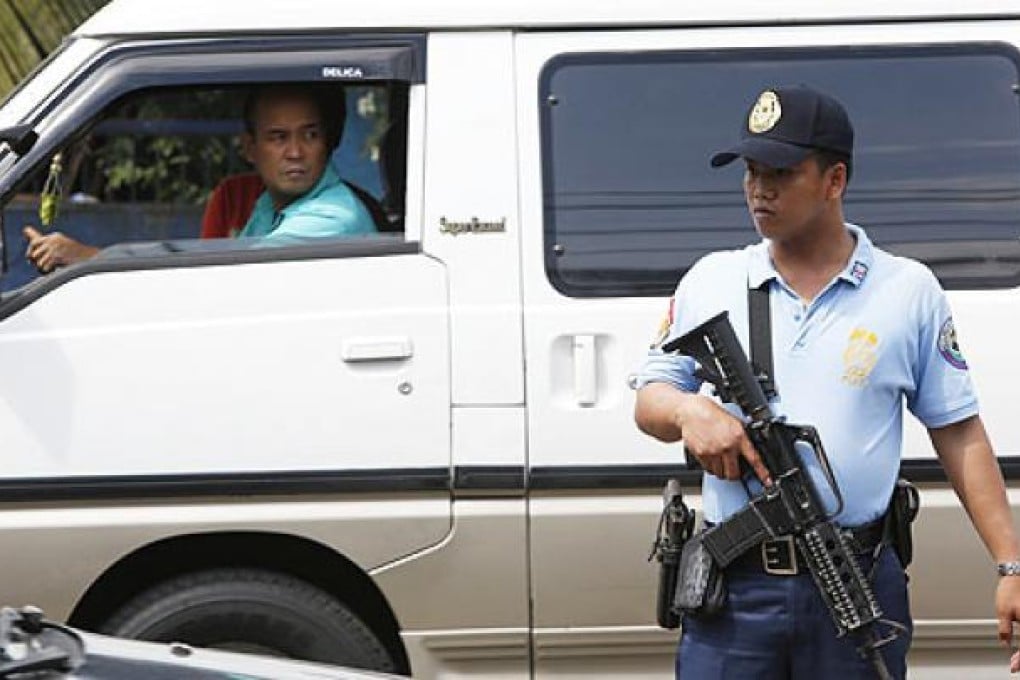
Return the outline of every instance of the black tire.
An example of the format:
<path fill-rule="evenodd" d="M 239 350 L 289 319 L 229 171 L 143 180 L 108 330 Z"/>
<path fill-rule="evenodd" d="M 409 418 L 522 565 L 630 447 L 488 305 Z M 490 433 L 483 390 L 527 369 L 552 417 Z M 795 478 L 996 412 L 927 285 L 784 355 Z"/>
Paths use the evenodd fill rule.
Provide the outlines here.
<path fill-rule="evenodd" d="M 395 665 L 386 648 L 367 626 L 345 606 L 324 591 L 301 580 L 273 571 L 243 568 L 220 568 L 183 575 L 154 586 L 130 600 L 102 625 L 99 632 L 114 636 L 164 642 L 180 641 L 199 646 L 273 655 L 381 671 L 395 671 Z"/>

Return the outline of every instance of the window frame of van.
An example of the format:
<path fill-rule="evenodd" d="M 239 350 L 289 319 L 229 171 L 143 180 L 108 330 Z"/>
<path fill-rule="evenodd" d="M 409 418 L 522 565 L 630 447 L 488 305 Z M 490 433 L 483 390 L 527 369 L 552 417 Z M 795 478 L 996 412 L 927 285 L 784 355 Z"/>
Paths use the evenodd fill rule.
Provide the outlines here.
<path fill-rule="evenodd" d="M 747 70 L 763 64 L 796 62 L 806 64 L 822 60 L 857 65 L 864 59 L 903 60 L 910 63 L 924 58 L 985 57 L 1003 60 L 1012 67 L 1013 110 L 999 118 L 1010 126 L 1009 150 L 1020 160 L 1020 51 L 1010 43 L 991 41 L 979 41 L 962 43 L 894 44 L 855 47 L 851 50 L 830 46 L 677 50 L 658 50 L 639 52 L 598 51 L 563 53 L 552 58 L 542 67 L 537 88 L 543 199 L 543 244 L 546 279 L 558 293 L 573 298 L 669 296 L 690 265 L 701 256 L 718 249 L 739 248 L 759 240 L 744 206 L 739 177 L 733 171 L 719 176 L 732 184 L 732 199 L 739 200 L 746 240 L 719 247 L 691 248 L 697 255 L 688 263 L 678 263 L 670 277 L 663 276 L 647 284 L 613 278 L 613 269 L 596 270 L 590 281 L 579 282 L 563 275 L 560 263 L 567 251 L 557 230 L 557 161 L 553 150 L 556 131 L 555 113 L 562 108 L 562 93 L 554 90 L 553 81 L 564 67 L 579 66 L 675 65 L 680 69 L 700 64 L 746 66 Z M 880 247 L 927 263 L 947 289 L 986 289 L 1009 288 L 1020 285 L 1020 265 L 1005 274 L 992 271 L 983 275 L 955 275 L 926 260 L 922 249 L 931 241 L 916 241 L 907 247 L 886 245 L 881 239 L 873 239 Z M 717 112 L 722 134 L 714 134 L 720 148 L 707 149 L 703 159 L 706 172 L 727 172 L 708 168 L 710 153 L 738 140 L 741 118 L 758 90 L 740 93 L 743 97 L 737 109 Z M 1010 164 L 1006 190 L 1015 195 L 1012 200 L 1020 205 L 1020 161 Z M 992 251 L 993 239 L 987 239 L 984 256 L 991 265 L 1012 259 Z M 850 183 L 847 204 L 851 204 L 860 179 L 859 164 Z M 582 116 L 598 109 L 575 97 L 573 102 Z M 946 247 L 935 255 L 952 267 L 953 249 Z M 594 79 L 600 88 L 612 89 L 613 79 Z M 890 203 L 899 214 L 908 214 L 898 198 Z M 1020 218 L 1008 222 L 1014 233 L 1020 229 Z M 972 244 L 971 240 L 941 242 L 944 244 Z M 872 236 L 868 222 L 862 219 L 861 226 Z M 597 161 L 588 157 L 587 166 L 596 165 Z M 684 230 L 668 229 L 672 233 L 684 234 Z M 625 94 L 613 95 L 626 100 Z M 914 115 L 904 111 L 904 118 Z M 569 128 L 569 121 L 559 124 Z M 683 181 L 682 170 L 676 174 Z"/>
<path fill-rule="evenodd" d="M 407 108 L 400 123 L 407 126 L 403 175 L 403 239 L 390 235 L 360 239 L 357 243 L 340 239 L 307 244 L 256 248 L 216 249 L 210 252 L 184 250 L 170 243 L 141 250 L 126 249 L 125 256 L 93 258 L 41 277 L 0 297 L 0 321 L 70 280 L 95 273 L 280 261 L 394 255 L 420 251 L 420 232 L 412 227 L 420 224 L 422 187 L 416 185 L 423 175 L 409 164 L 421 158 L 409 152 L 423 134 L 424 114 L 415 110 L 423 105 L 421 94 L 425 82 L 426 42 L 424 34 L 348 34 L 342 35 L 310 34 L 252 38 L 139 40 L 111 43 L 21 122 L 33 125 L 40 138 L 22 158 L 10 153 L 0 156 L 0 205 L 4 210 L 21 185 L 57 151 L 118 100 L 137 91 L 188 86 L 248 86 L 272 82 L 322 82 L 348 86 L 400 83 L 408 87 Z"/>
<path fill-rule="evenodd" d="M 100 40 L 80 37 L 66 39 L 7 93 L 0 105 L 0 127 L 9 127 L 28 120 L 43 106 L 47 104 L 55 91 L 59 91 L 103 49 L 104 43 Z M 0 157 L 10 152 L 5 148 L 0 151 Z"/>

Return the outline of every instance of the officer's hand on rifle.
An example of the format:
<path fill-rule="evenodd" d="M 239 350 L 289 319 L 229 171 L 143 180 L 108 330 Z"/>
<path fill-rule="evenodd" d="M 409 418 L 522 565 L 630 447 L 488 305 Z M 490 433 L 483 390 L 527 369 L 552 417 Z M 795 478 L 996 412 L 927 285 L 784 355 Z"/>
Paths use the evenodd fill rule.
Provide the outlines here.
<path fill-rule="evenodd" d="M 742 478 L 741 459 L 745 460 L 758 478 L 766 485 L 771 483 L 769 473 L 760 456 L 746 435 L 743 424 L 714 400 L 702 395 L 689 395 L 678 406 L 674 414 L 675 423 L 681 431 L 686 451 L 695 457 L 706 471 L 722 479 L 737 480 Z"/>

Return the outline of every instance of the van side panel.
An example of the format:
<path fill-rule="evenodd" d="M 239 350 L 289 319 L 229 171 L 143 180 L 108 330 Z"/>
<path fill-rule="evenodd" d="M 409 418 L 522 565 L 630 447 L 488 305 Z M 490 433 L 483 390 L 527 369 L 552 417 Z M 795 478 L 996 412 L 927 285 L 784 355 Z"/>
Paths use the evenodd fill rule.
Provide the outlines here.
<path fill-rule="evenodd" d="M 14 557 L 0 591 L 2 602 L 39 604 L 54 618 L 63 620 L 113 565 L 166 538 L 233 533 L 259 561 L 261 534 L 302 540 L 365 572 L 441 543 L 451 530 L 449 355 L 446 270 L 436 259 L 402 250 L 394 255 L 90 273 L 64 282 L 0 324 L 0 382 L 3 386 L 0 426 L 5 433 L 5 477 L 0 483 L 0 553 Z M 127 579 L 150 587 L 176 570 L 195 568 L 182 557 L 179 563 L 158 565 L 160 574 L 131 573 Z M 102 622 L 123 602 L 92 602 L 91 618 Z M 283 555 L 266 555 L 273 569 L 291 569 Z M 119 597 L 118 581 L 103 589 Z"/>
<path fill-rule="evenodd" d="M 509 32 L 480 31 L 468 33 L 430 33 L 426 84 L 424 214 L 420 229 L 424 251 L 443 263 L 450 274 L 450 346 L 452 373 L 453 529 L 448 539 L 434 549 L 373 571 L 372 575 L 394 608 L 415 677 L 524 679 L 529 673 L 526 505 L 523 469 L 527 453 L 521 320 L 518 197 L 516 168 L 513 41 Z"/>
<path fill-rule="evenodd" d="M 515 156 L 512 76 L 514 68 L 510 33 L 433 33 L 428 40 L 428 55 L 424 218 L 422 228 L 423 249 L 446 263 L 450 278 L 452 378 L 452 397 L 454 406 L 515 405 L 523 404 L 523 385 L 517 202 L 517 181 L 512 160 Z"/>
<path fill-rule="evenodd" d="M 0 408 L 0 422 L 9 456 L 4 473 L 8 477 L 198 473 L 445 466 L 449 459 L 449 381 L 445 268 L 421 254 L 377 257 L 97 273 L 70 280 L 0 324 L 0 377 L 6 396 Z"/>

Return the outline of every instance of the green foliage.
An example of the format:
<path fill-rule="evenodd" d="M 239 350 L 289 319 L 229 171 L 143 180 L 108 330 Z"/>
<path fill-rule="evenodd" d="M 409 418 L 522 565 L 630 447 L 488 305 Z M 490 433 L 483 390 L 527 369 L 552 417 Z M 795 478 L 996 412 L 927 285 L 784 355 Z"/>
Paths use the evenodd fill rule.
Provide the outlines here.
<path fill-rule="evenodd" d="M 237 93 L 230 90 L 174 90 L 150 91 L 134 95 L 116 105 L 104 122 L 134 125 L 137 133 L 101 137 L 102 123 L 96 129 L 94 148 L 81 171 L 86 176 L 104 178 L 97 186 L 99 197 L 105 201 L 153 201 L 163 203 L 203 203 L 212 187 L 220 178 L 244 169 L 232 134 L 144 134 L 146 128 L 163 129 L 168 126 L 206 121 L 212 124 L 235 121 L 240 107 Z"/>
<path fill-rule="evenodd" d="M 198 140 L 180 136 L 165 136 L 138 142 L 134 138 L 123 137 L 106 146 L 101 161 L 106 179 L 106 200 L 118 197 L 164 203 L 203 203 L 208 194 L 210 176 L 221 177 L 231 173 L 227 167 L 228 143 L 218 138 Z"/>

